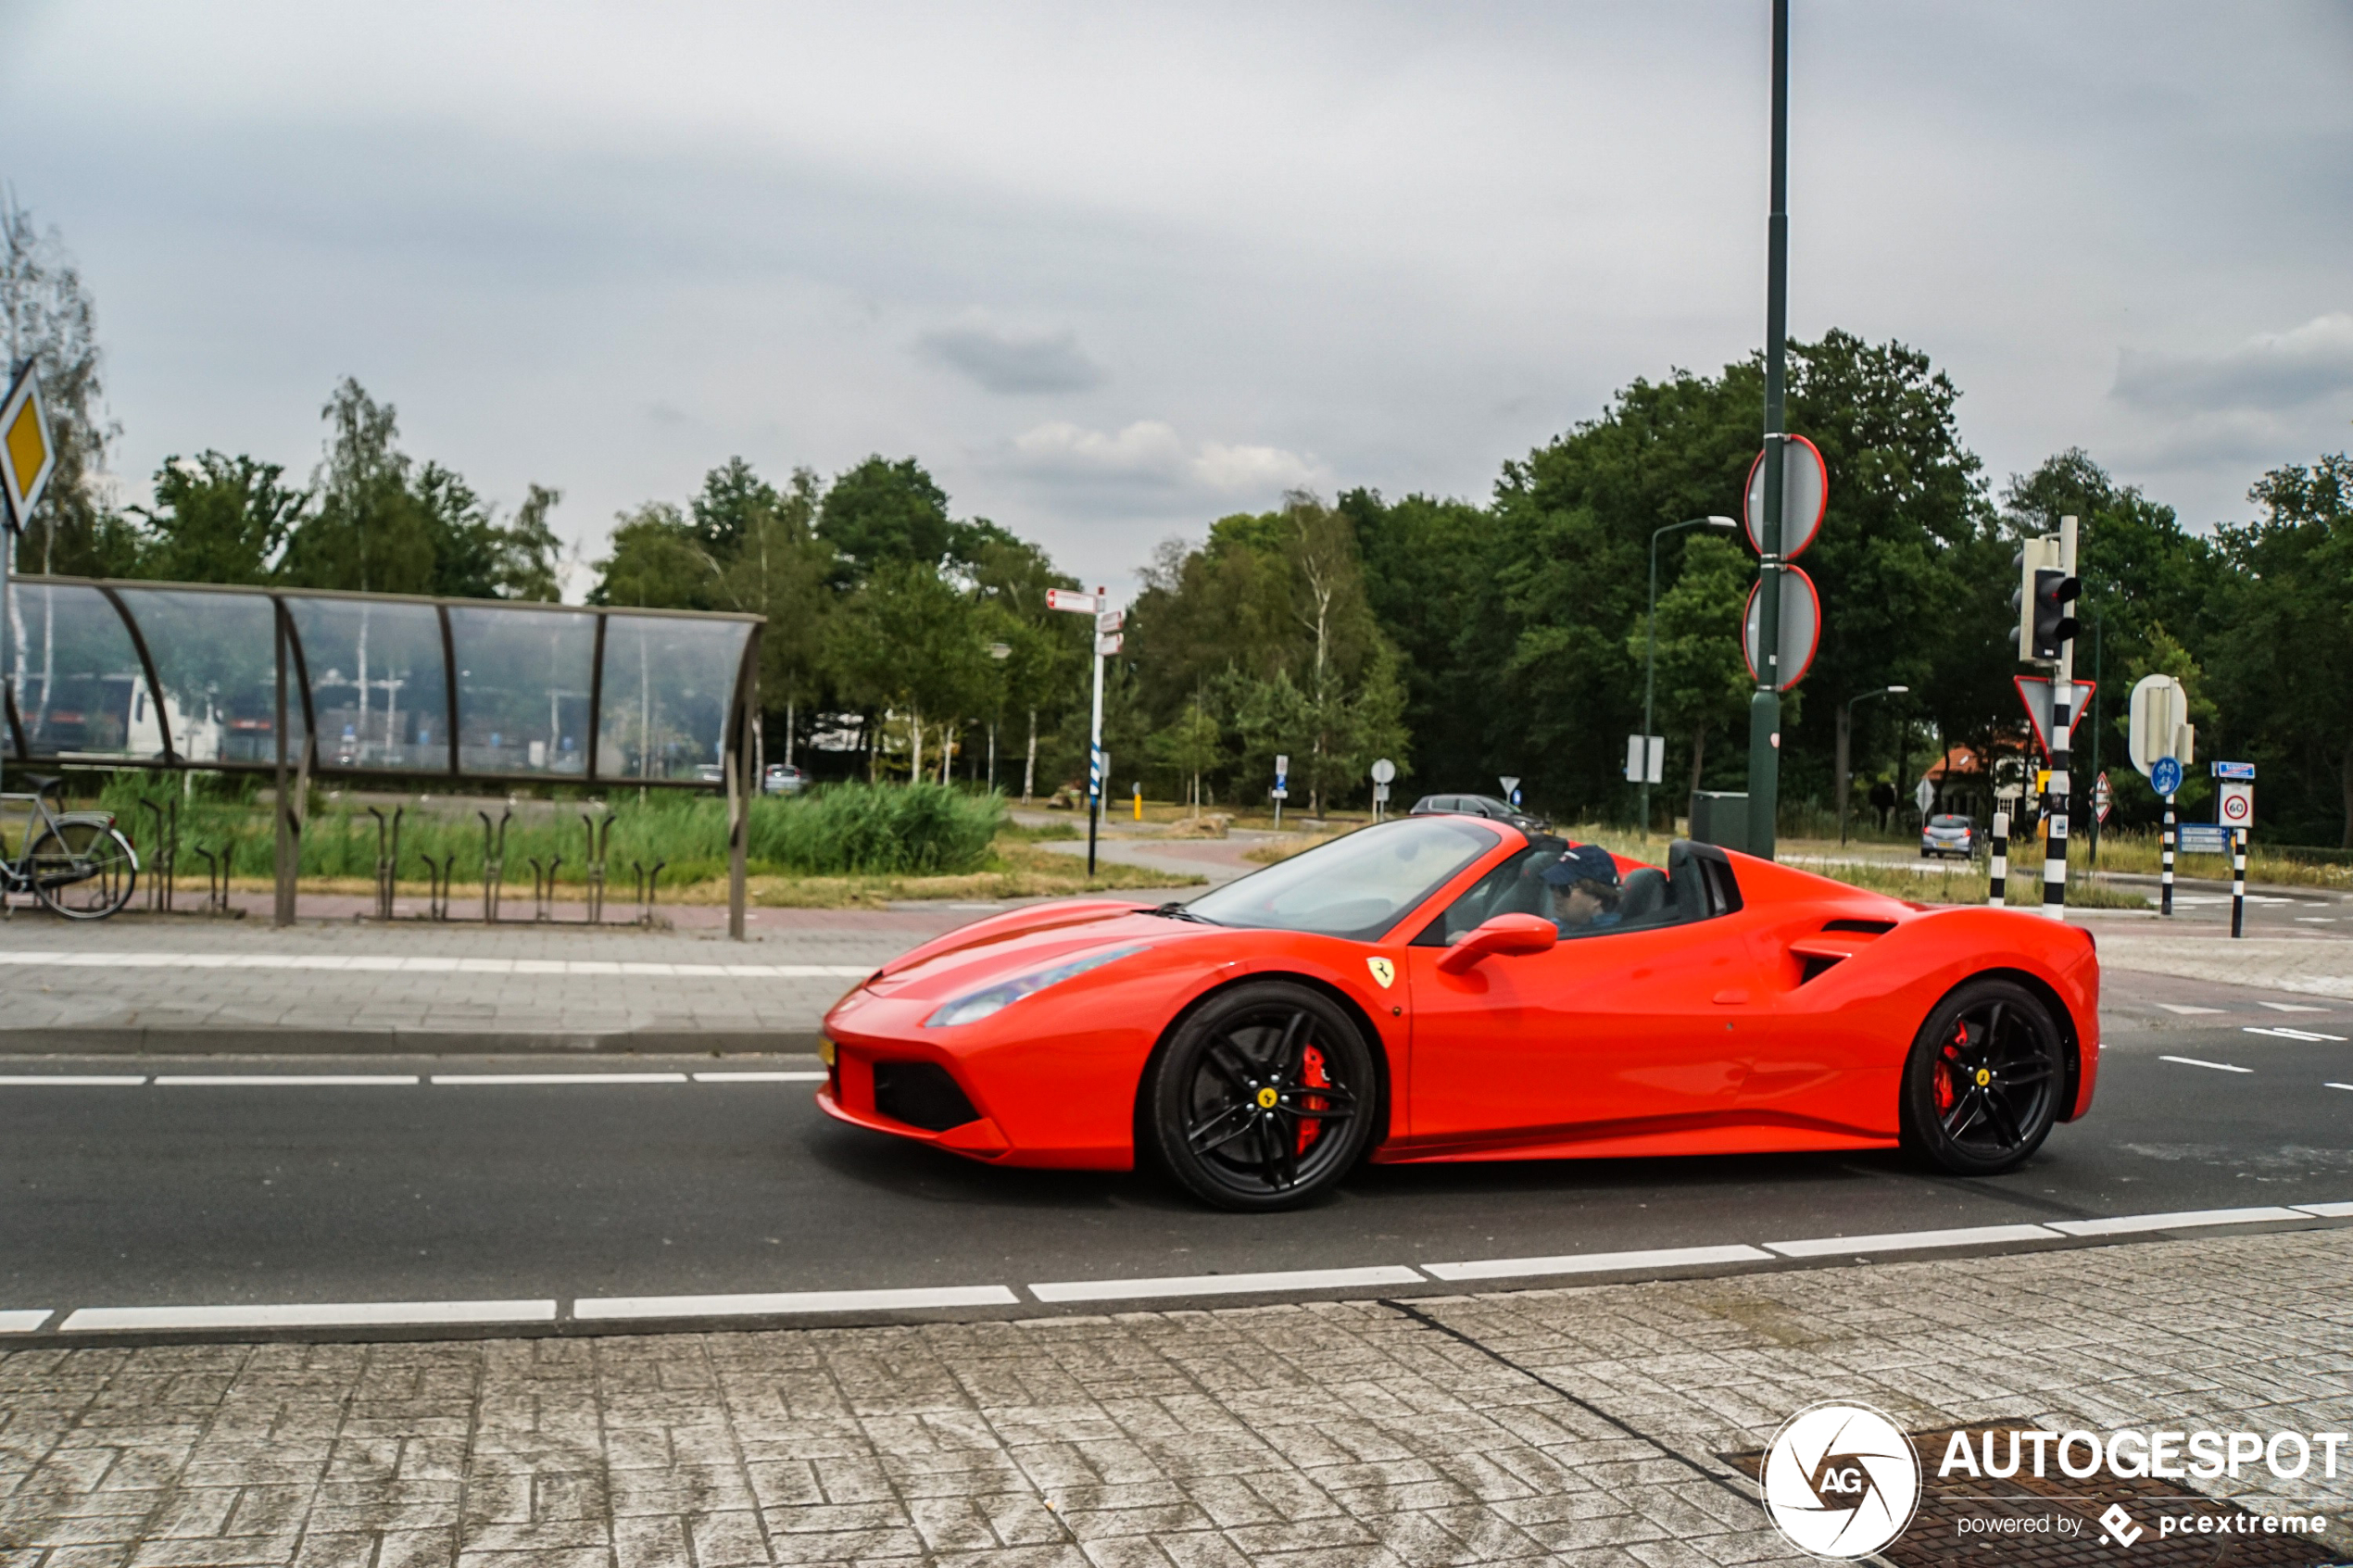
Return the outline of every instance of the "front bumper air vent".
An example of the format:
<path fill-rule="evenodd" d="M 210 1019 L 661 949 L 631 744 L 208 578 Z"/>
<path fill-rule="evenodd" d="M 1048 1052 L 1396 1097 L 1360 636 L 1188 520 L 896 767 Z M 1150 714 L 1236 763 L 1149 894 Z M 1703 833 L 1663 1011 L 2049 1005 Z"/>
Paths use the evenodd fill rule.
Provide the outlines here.
<path fill-rule="evenodd" d="M 919 1061 L 878 1061 L 874 1064 L 875 1106 L 878 1114 L 927 1131 L 939 1132 L 976 1120 L 979 1114 L 950 1075 L 937 1064 Z"/>

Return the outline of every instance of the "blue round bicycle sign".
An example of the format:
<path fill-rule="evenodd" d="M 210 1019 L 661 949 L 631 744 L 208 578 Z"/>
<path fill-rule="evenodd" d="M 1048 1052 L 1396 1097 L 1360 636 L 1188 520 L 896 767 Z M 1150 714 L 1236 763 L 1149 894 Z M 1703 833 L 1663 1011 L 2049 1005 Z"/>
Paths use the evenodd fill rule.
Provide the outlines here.
<path fill-rule="evenodd" d="M 2178 792 L 2183 783 L 2183 766 L 2177 759 L 2168 756 L 2159 758 L 2151 768 L 2150 782 L 2155 792 L 2161 796 L 2170 796 Z"/>

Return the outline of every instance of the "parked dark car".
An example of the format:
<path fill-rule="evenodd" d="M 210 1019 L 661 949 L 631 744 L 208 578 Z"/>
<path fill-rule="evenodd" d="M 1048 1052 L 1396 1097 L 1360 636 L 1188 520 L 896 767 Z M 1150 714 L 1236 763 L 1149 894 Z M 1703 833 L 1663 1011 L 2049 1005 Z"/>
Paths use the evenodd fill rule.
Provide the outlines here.
<path fill-rule="evenodd" d="M 1549 833 L 1551 824 L 1546 821 L 1513 806 L 1509 802 L 1493 797 L 1475 794 L 1447 794 L 1424 797 L 1410 809 L 1409 815 L 1460 814 L 1478 816 L 1505 822 L 1526 833 Z"/>

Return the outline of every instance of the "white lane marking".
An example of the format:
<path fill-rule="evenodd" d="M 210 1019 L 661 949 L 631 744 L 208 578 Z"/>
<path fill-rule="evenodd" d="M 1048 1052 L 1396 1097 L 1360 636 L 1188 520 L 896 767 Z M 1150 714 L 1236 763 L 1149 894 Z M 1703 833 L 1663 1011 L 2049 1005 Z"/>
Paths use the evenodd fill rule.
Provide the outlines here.
<path fill-rule="evenodd" d="M 1204 1296 L 1425 1283 L 1422 1275 L 1405 1265 L 1386 1265 L 1354 1268 L 1042 1283 L 1028 1287 L 1041 1303 Z"/>
<path fill-rule="evenodd" d="M 2336 917 L 2293 917 L 2297 922 L 2309 923 L 2336 923 Z"/>
<path fill-rule="evenodd" d="M 1006 1286 L 988 1286 L 687 1296 L 581 1298 L 573 1302 L 573 1318 L 585 1321 L 793 1315 L 914 1309 L 1019 1305 L 1019 1298 Z"/>
<path fill-rule="evenodd" d="M 2254 1070 L 2235 1065 L 2214 1062 L 2192 1058 L 2167 1055 L 2158 1057 L 2159 1060 L 2242 1074 L 2251 1073 Z"/>
<path fill-rule="evenodd" d="M 2324 1086 L 2334 1089 L 2353 1091 L 2353 1085 L 2333 1082 L 2326 1082 Z"/>
<path fill-rule="evenodd" d="M 380 1074 L 282 1074 L 159 1075 L 153 1081 L 158 1086 L 411 1086 L 421 1082 L 417 1075 Z"/>
<path fill-rule="evenodd" d="M 2353 1202 L 2327 1202 L 2315 1204 L 2299 1204 L 2291 1206 L 2305 1213 L 2320 1218 L 2353 1218 Z"/>
<path fill-rule="evenodd" d="M 700 1083 L 724 1083 L 769 1082 L 783 1083 L 824 1082 L 829 1074 L 821 1071 L 747 1071 L 743 1072 L 698 1072 L 691 1074 L 695 1081 Z"/>
<path fill-rule="evenodd" d="M 1421 1264 L 1422 1271 L 1444 1282 L 1628 1271 L 1770 1260 L 1769 1255 L 1745 1244 L 1599 1253 L 1484 1260 Z"/>
<path fill-rule="evenodd" d="M 2344 1043 L 2347 1037 L 2284 1026 L 2274 1027 L 2245 1026 L 2242 1032 L 2250 1034 L 2306 1042 L 2328 1042 Z"/>
<path fill-rule="evenodd" d="M 549 1299 L 158 1307 L 81 1309 L 69 1314 L 59 1332 L 143 1330 L 429 1325 L 553 1322 L 558 1303 Z"/>
<path fill-rule="evenodd" d="M 0 1086 L 140 1086 L 146 1083 L 145 1076 L 101 1075 L 24 1075 L 0 1076 Z"/>
<path fill-rule="evenodd" d="M 2104 1236 L 2303 1219 L 2311 1217 L 2285 1207 L 2257 1207 L 2122 1216 L 2083 1221 L 2050 1221 L 2050 1228 L 2070 1236 Z"/>
<path fill-rule="evenodd" d="M 547 1073 L 475 1074 L 434 1074 L 430 1082 L 437 1085 L 528 1085 L 604 1084 L 682 1084 L 688 1081 L 685 1073 Z"/>
<path fill-rule="evenodd" d="M 2299 1004 L 2289 1004 L 2271 1001 L 2263 1001 L 2259 1005 L 2271 1010 L 2291 1013 L 2324 1013 L 2333 1010 L 2327 1008 Z"/>
<path fill-rule="evenodd" d="M 53 1313 L 53 1309 L 33 1309 L 30 1310 L 0 1310 L 0 1334 L 18 1334 L 37 1332 Z"/>
<path fill-rule="evenodd" d="M 680 976 L 783 979 L 863 978 L 874 972 L 871 965 L 817 964 L 712 964 L 574 960 L 532 960 L 422 955 L 417 956 L 13 950 L 0 952 L 0 966 L 155 969 L 159 968 L 351 971 L 373 972 Z"/>
<path fill-rule="evenodd" d="M 2183 1016 L 2214 1015 L 2222 1013 L 2225 1010 L 2203 1006 L 2164 1003 L 2156 1004 L 2167 1011 Z"/>
<path fill-rule="evenodd" d="M 1764 1243 L 1770 1251 L 1789 1257 L 1816 1257 L 2053 1239 L 2053 1233 L 2042 1225 L 2030 1223 L 2007 1224 L 1840 1237 L 1820 1237 Z"/>

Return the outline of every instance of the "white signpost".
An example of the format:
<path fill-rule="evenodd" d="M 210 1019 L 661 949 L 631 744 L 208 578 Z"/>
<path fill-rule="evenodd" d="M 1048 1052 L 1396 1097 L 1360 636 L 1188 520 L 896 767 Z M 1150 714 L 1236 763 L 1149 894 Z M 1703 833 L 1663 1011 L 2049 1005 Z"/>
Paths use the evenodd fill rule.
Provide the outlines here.
<path fill-rule="evenodd" d="M 1275 784 L 1270 795 L 1275 802 L 1274 816 L 1275 826 L 1279 830 L 1282 804 L 1288 797 L 1288 774 L 1289 758 L 1287 754 L 1278 754 L 1275 759 Z"/>
<path fill-rule="evenodd" d="M 2182 843 L 2175 805 L 2184 766 L 2194 759 L 2195 729 L 2189 722 L 2186 693 L 2177 678 L 2155 673 L 2138 682 L 2131 694 L 2128 724 L 2128 753 L 2135 769 L 2145 774 L 2164 803 L 2160 877 L 2160 914 L 2169 917 L 2172 914 L 2175 853 Z"/>
<path fill-rule="evenodd" d="M 1499 780 L 1504 791 L 1507 803 L 1517 809 L 1521 804 L 1519 794 L 1521 780 L 1518 776 L 1499 776 Z"/>
<path fill-rule="evenodd" d="M 1380 821 L 1385 814 L 1384 809 L 1390 797 L 1390 787 L 1396 776 L 1396 767 L 1392 759 L 1383 758 L 1376 760 L 1369 770 L 1373 784 L 1373 801 L 1375 821 Z"/>
<path fill-rule="evenodd" d="M 1662 783 L 1664 736 L 1647 736 L 1629 735 L 1625 776 L 1629 783 L 1655 784 Z"/>
<path fill-rule="evenodd" d="M 1935 785 L 1924 776 L 1919 783 L 1914 793 L 1914 797 L 1918 809 L 1924 819 L 1935 798 Z"/>
<path fill-rule="evenodd" d="M 1090 879 L 1096 874 L 1098 830 L 1104 780 L 1105 759 L 1102 746 L 1103 659 L 1121 650 L 1124 611 L 1103 609 L 1107 591 L 1100 585 L 1094 596 L 1066 589 L 1048 589 L 1047 605 L 1050 609 L 1095 616 L 1095 628 L 1089 761 L 1088 787 L 1088 874 Z"/>

